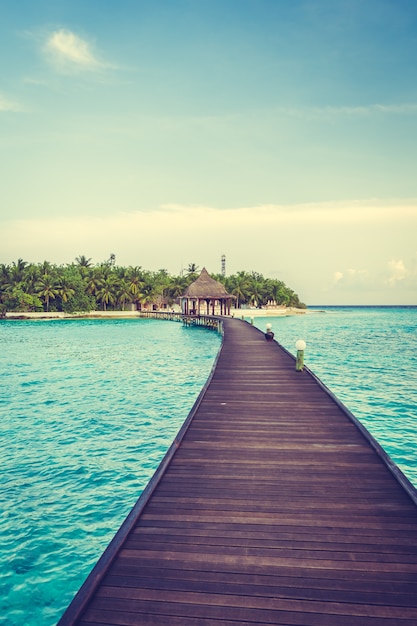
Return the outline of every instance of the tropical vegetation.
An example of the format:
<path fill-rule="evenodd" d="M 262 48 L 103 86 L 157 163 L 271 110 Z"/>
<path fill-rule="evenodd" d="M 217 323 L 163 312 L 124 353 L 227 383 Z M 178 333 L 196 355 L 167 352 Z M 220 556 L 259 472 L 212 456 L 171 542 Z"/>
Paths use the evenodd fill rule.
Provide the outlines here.
<path fill-rule="evenodd" d="M 29 263 L 21 259 L 8 265 L 0 263 L 0 315 L 9 311 L 26 312 L 30 311 L 41 312 L 61 311 L 68 313 L 83 312 L 95 310 L 124 310 L 128 308 L 140 309 L 154 307 L 158 308 L 171 307 L 183 293 L 189 284 L 197 278 L 200 268 L 194 263 L 190 263 L 187 269 L 179 275 L 170 275 L 164 268 L 157 271 L 148 271 L 139 266 L 124 267 L 116 265 L 115 255 L 111 254 L 109 260 L 93 265 L 91 258 L 81 255 L 72 264 L 56 265 L 46 261 L 38 264 Z M 272 302 L 281 305 L 305 308 L 296 293 L 279 280 L 267 278 L 256 272 L 240 271 L 233 275 L 225 276 L 219 274 L 211 276 L 224 284 L 228 292 L 236 296 L 237 307 L 248 306 L 264 306 Z"/>

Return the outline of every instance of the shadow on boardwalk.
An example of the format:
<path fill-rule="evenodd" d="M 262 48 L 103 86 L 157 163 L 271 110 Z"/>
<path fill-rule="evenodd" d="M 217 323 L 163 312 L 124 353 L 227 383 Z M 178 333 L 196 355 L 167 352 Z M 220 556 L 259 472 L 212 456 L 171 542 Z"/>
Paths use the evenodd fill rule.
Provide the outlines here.
<path fill-rule="evenodd" d="M 417 511 L 414 489 L 397 469 L 363 433 L 351 417 L 308 371 L 296 372 L 293 357 L 274 342 L 266 343 L 261 332 L 241 321 L 226 318 L 224 342 L 214 373 L 200 402 L 190 416 L 190 422 L 173 455 L 147 489 L 126 522 L 60 622 L 60 626 L 79 625 L 229 626 L 244 625 L 367 626 L 417 625 Z"/>

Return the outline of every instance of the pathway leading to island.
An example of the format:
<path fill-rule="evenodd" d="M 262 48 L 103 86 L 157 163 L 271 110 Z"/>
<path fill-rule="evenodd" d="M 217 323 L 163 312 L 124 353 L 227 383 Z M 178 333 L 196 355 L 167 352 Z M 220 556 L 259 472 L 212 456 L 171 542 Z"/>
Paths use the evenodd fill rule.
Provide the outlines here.
<path fill-rule="evenodd" d="M 244 625 L 350 626 L 415 626 L 417 622 L 417 519 L 416 492 L 374 441 L 309 371 L 295 372 L 295 359 L 275 342 L 266 342 L 262 333 L 245 322 L 224 318 L 224 342 L 214 373 L 171 453 L 63 617 L 59 625 L 233 626 Z"/>

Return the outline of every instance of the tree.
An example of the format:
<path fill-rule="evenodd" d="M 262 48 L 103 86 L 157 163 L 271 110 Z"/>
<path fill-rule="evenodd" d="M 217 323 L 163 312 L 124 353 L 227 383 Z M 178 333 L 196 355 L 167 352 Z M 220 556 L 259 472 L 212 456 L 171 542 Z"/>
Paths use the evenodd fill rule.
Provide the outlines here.
<path fill-rule="evenodd" d="M 249 284 L 250 278 L 248 274 L 244 271 L 240 271 L 235 275 L 228 277 L 226 281 L 226 285 L 231 294 L 236 296 L 237 300 L 237 308 L 240 308 L 241 304 L 247 302 L 249 298 Z"/>
<path fill-rule="evenodd" d="M 103 284 L 103 278 L 100 269 L 101 268 L 93 267 L 86 278 L 86 290 L 88 294 L 92 296 L 96 296 Z"/>
<path fill-rule="evenodd" d="M 87 268 L 91 266 L 91 262 L 92 260 L 91 258 L 87 258 L 85 255 L 81 255 L 75 259 L 77 263 L 80 267 L 84 267 Z"/>
<path fill-rule="evenodd" d="M 38 293 L 37 295 L 44 300 L 46 307 L 46 312 L 49 312 L 49 304 L 51 299 L 55 299 L 59 292 L 60 286 L 56 282 L 53 276 L 49 274 L 43 274 L 37 283 Z"/>
<path fill-rule="evenodd" d="M 117 301 L 121 304 L 122 309 L 124 311 L 126 302 L 132 302 L 132 296 L 129 284 L 127 280 L 123 280 L 118 284 L 117 291 Z"/>
<path fill-rule="evenodd" d="M 186 269 L 187 275 L 191 275 L 195 276 L 197 273 L 199 269 L 198 265 L 197 265 L 194 263 L 189 263 L 187 270 Z"/>
<path fill-rule="evenodd" d="M 17 262 L 18 263 L 13 262 L 10 271 L 10 275 L 14 283 L 22 282 L 24 277 L 24 272 L 27 265 L 27 262 L 23 261 L 20 257 Z"/>
<path fill-rule="evenodd" d="M 68 298 L 62 297 L 61 307 L 64 312 L 69 313 L 82 312 L 94 310 L 96 307 L 96 301 L 95 297 L 87 292 L 87 284 L 86 280 L 83 276 L 84 271 L 88 271 L 88 268 L 80 267 L 73 265 L 71 265 L 65 268 L 61 279 L 61 286 L 68 285 L 69 289 L 73 290 L 73 294 L 71 296 L 68 292 Z"/>
<path fill-rule="evenodd" d="M 176 277 L 171 277 L 168 286 L 168 298 L 173 301 L 182 296 L 186 289 L 188 285 L 188 281 L 187 281 L 186 277 L 180 276 L 174 276 Z"/>
<path fill-rule="evenodd" d="M 249 281 L 248 287 L 249 295 L 249 303 L 255 306 L 260 307 L 264 302 L 264 292 L 263 294 L 264 283 L 257 277 L 252 277 Z"/>
<path fill-rule="evenodd" d="M 41 300 L 39 296 L 35 294 L 30 294 L 23 290 L 20 286 L 17 286 L 12 289 L 11 293 L 11 297 L 13 302 L 13 307 L 11 308 L 16 308 L 21 311 L 27 311 L 42 310 L 42 304 Z"/>
<path fill-rule="evenodd" d="M 0 264 L 0 304 L 3 310 L 43 310 L 49 311 L 53 299 L 55 310 L 71 312 L 92 310 L 100 306 L 105 310 L 110 306 L 120 305 L 124 309 L 128 302 L 148 305 L 160 303 L 162 298 L 170 304 L 182 295 L 190 283 L 195 280 L 198 267 L 195 263 L 190 263 L 186 275 L 171 276 L 165 268 L 155 272 L 145 271 L 141 266 L 129 267 L 115 266 L 113 254 L 109 261 L 93 266 L 90 258 L 80 254 L 73 263 L 65 266 L 56 266 L 47 261 L 37 264 L 29 264 L 20 258 L 10 265 Z M 306 308 L 295 292 L 278 279 L 266 278 L 258 272 L 240 271 L 231 276 L 213 275 L 214 279 L 223 283 L 227 291 L 236 296 L 238 308 L 245 303 L 262 305 L 272 300 L 282 305 Z"/>
<path fill-rule="evenodd" d="M 71 281 L 67 278 L 69 277 L 63 277 L 61 280 L 60 289 L 59 287 L 58 293 L 61 297 L 64 303 L 68 302 L 69 299 L 73 297 L 75 293 L 75 289 L 73 287 Z"/>
<path fill-rule="evenodd" d="M 116 283 L 113 276 L 109 275 L 103 279 L 100 288 L 98 289 L 97 296 L 98 300 L 102 303 L 103 309 L 105 312 L 107 309 L 107 305 L 109 304 L 113 305 L 117 300 L 116 289 Z"/>
<path fill-rule="evenodd" d="M 140 301 L 141 291 L 144 283 L 143 278 L 143 272 L 140 266 L 130 267 L 127 269 L 126 276 L 129 291 L 132 296 L 132 302 L 136 304 Z"/>
<path fill-rule="evenodd" d="M 155 303 L 157 299 L 161 296 L 161 292 L 160 285 L 156 284 L 153 278 L 153 274 L 147 271 L 144 275 L 143 284 L 139 298 L 139 302 L 143 305 L 149 305 Z"/>

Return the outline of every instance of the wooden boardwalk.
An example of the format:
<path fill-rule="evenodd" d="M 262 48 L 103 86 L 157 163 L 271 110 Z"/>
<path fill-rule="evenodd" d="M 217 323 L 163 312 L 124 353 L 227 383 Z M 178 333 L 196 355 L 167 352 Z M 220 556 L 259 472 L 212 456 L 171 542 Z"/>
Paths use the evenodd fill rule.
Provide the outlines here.
<path fill-rule="evenodd" d="M 231 626 L 246 625 L 351 626 L 417 626 L 417 492 L 391 463 L 377 445 L 367 439 L 350 416 L 308 371 L 296 372 L 294 359 L 274 342 L 268 343 L 259 331 L 240 320 L 226 319 L 224 344 L 212 378 L 174 455 L 153 481 L 63 617 L 59 625 Z"/>

